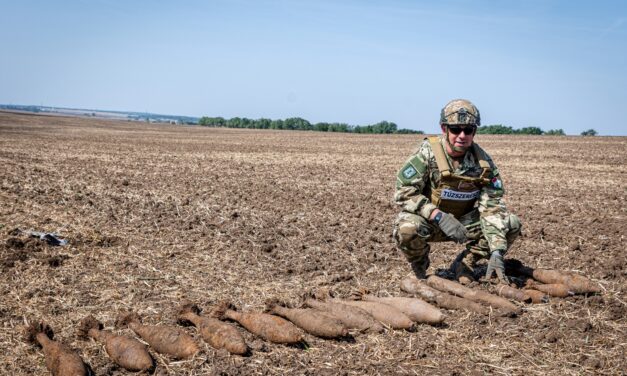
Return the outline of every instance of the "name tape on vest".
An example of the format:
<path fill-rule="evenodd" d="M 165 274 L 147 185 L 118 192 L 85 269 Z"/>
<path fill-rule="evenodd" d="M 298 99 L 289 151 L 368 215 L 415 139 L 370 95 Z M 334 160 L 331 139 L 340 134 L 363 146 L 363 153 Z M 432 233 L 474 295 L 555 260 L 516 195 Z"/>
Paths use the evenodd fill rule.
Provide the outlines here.
<path fill-rule="evenodd" d="M 473 191 L 469 192 L 465 192 L 457 191 L 449 189 L 444 189 L 441 194 L 441 198 L 445 200 L 465 201 L 474 200 L 479 197 L 480 191 L 478 190 Z"/>

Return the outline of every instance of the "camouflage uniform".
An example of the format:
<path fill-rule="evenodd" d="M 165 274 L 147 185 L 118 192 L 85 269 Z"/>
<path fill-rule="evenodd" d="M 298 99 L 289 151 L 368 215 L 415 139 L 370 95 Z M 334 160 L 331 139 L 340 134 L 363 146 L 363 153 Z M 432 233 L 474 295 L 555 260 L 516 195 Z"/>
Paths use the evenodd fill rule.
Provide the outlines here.
<path fill-rule="evenodd" d="M 451 241 L 429 218 L 433 210 L 438 207 L 431 202 L 431 193 L 440 185 L 441 176 L 430 141 L 425 140 L 417 152 L 409 158 L 397 175 L 395 201 L 402 209 L 395 223 L 393 235 L 398 245 L 410 263 L 422 264 L 425 271 L 429 263 L 429 242 Z M 459 166 L 451 171 L 454 175 L 478 177 L 483 173 L 476 156 L 483 152 L 483 159 L 489 163 L 489 183 L 481 188 L 475 195 L 468 211 L 462 215 L 454 215 L 467 229 L 469 242 L 465 247 L 475 259 L 486 258 L 494 251 L 500 250 L 503 255 L 520 233 L 521 224 L 517 216 L 508 212 L 503 200 L 504 189 L 497 167 L 489 156 L 476 144 L 477 154 L 473 153 L 472 148 L 468 150 Z M 449 166 L 454 166 L 449 155 L 444 151 Z M 437 140 L 444 148 L 444 140 L 441 135 Z"/>

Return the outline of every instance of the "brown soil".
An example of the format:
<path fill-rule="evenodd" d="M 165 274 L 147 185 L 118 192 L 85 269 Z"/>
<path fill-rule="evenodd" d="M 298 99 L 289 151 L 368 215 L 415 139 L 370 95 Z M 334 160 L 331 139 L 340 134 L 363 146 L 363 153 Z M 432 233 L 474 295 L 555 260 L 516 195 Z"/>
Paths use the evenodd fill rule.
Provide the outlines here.
<path fill-rule="evenodd" d="M 390 231 L 398 208 L 391 202 L 396 171 L 417 145 L 420 136 L 406 135 L 375 136 L 287 131 L 234 130 L 0 113 L 0 371 L 0 375 L 47 375 L 41 352 L 20 340 L 24 319 L 41 318 L 56 328 L 56 338 L 74 348 L 99 375 L 118 375 L 126 372 L 113 364 L 96 341 L 79 341 L 75 330 L 82 318 L 92 313 L 110 329 L 119 311 L 136 310 L 147 324 L 175 325 L 178 305 L 187 298 L 207 310 L 220 300 L 230 300 L 243 311 L 262 311 L 266 300 L 274 297 L 297 307 L 305 292 L 326 287 L 342 299 L 361 288 L 401 297 L 400 282 L 410 269 L 393 244 Z M 447 327 L 418 326 L 416 332 L 400 331 L 357 334 L 354 341 L 330 341 L 307 335 L 307 349 L 264 342 L 239 327 L 252 352 L 251 357 L 232 357 L 203 343 L 194 329 L 185 329 L 204 347 L 192 360 L 180 362 L 158 355 L 156 374 L 457 374 L 568 375 L 583 374 L 619 374 L 627 368 L 625 352 L 627 321 L 625 313 L 627 262 L 625 248 L 627 165 L 627 137 L 477 136 L 477 140 L 498 163 L 506 185 L 508 206 L 523 219 L 523 235 L 509 254 L 530 266 L 575 271 L 601 284 L 603 295 L 552 298 L 548 304 L 527 305 L 517 319 L 486 316 L 460 311 L 447 311 Z M 448 267 L 460 249 L 455 244 L 441 243 L 432 247 L 432 269 Z M 16 228 L 57 233 L 71 242 L 67 247 L 53 247 L 20 233 Z M 133 335 L 128 329 L 117 332 Z"/>

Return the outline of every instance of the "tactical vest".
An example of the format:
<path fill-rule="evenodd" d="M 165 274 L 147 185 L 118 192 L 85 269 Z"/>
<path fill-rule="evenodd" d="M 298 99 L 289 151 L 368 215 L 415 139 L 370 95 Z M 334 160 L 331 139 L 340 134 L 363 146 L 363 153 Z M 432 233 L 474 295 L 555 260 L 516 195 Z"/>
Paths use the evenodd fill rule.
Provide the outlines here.
<path fill-rule="evenodd" d="M 441 177 L 439 185 L 431 190 L 431 202 L 444 212 L 451 214 L 458 218 L 473 210 L 478 199 L 482 188 L 490 183 L 489 176 L 491 172 L 491 167 L 487 160 L 485 153 L 473 143 L 472 148 L 475 157 L 482 169 L 482 174 L 478 177 L 473 177 L 458 175 L 451 172 L 452 169 L 446 157 L 444 148 L 441 143 L 439 137 L 429 137 L 428 140 L 433 151 L 439 172 Z"/>

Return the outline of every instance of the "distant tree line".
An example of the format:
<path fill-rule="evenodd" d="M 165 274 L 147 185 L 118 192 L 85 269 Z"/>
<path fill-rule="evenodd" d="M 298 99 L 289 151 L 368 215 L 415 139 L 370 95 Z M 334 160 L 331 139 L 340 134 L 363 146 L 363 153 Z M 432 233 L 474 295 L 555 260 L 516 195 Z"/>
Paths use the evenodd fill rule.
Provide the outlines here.
<path fill-rule="evenodd" d="M 265 118 L 257 119 L 252 119 L 236 117 L 228 119 L 220 117 L 210 117 L 204 116 L 199 119 L 199 125 L 203 126 L 214 127 L 242 128 L 253 129 L 297 130 L 310 131 L 333 132 L 343 132 L 365 134 L 422 134 L 425 132 L 408 129 L 399 129 L 395 123 L 386 121 L 382 121 L 375 124 L 362 126 L 360 125 L 351 125 L 344 123 L 333 123 L 321 122 L 313 124 L 305 119 L 298 117 L 288 118 L 283 120 L 279 119 L 273 120 Z"/>
<path fill-rule="evenodd" d="M 510 126 L 505 126 L 501 124 L 497 124 L 495 125 L 490 125 L 482 126 L 477 129 L 477 134 L 513 134 L 536 135 L 558 135 L 562 136 L 566 133 L 561 129 L 553 129 L 545 131 L 538 127 L 525 127 L 517 129 L 513 128 Z"/>
<path fill-rule="evenodd" d="M 204 116 L 199 119 L 198 124 L 202 126 L 235 128 L 258 129 L 293 130 L 352 133 L 367 134 L 425 134 L 421 130 L 399 129 L 395 123 L 386 121 L 382 121 L 371 125 L 351 125 L 344 123 L 333 123 L 321 122 L 313 124 L 305 119 L 298 117 L 274 120 L 265 118 L 253 119 L 236 117 L 228 119 L 221 117 L 210 117 Z M 538 127 L 531 127 L 515 128 L 500 124 L 482 126 L 477 129 L 477 134 L 536 135 L 545 135 L 564 136 L 566 135 L 563 129 L 552 129 L 545 131 Z M 582 136 L 594 136 L 598 133 L 593 129 L 589 129 L 581 133 Z"/>
<path fill-rule="evenodd" d="M 41 110 L 40 106 L 30 105 L 10 105 L 12 104 L 6 105 L 2 104 L 1 106 L 0 104 L 0 109 L 12 110 L 16 110 L 30 112 L 39 113 Z"/>

